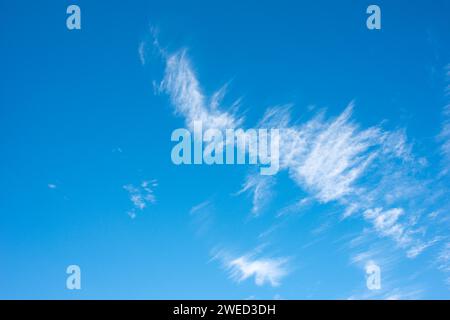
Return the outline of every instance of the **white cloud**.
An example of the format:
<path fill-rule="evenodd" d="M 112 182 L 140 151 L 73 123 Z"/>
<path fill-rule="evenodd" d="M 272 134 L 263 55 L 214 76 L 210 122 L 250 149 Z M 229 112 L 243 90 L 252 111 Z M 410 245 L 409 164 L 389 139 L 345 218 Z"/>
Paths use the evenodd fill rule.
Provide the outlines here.
<path fill-rule="evenodd" d="M 392 247 L 385 244 L 381 244 L 377 242 L 370 244 L 370 247 L 360 251 L 352 255 L 350 259 L 350 263 L 360 268 L 365 270 L 366 266 L 372 262 L 376 263 L 379 266 L 385 271 L 393 269 L 395 264 L 399 261 L 400 257 L 398 255 Z"/>
<path fill-rule="evenodd" d="M 415 258 L 428 248 L 432 246 L 441 240 L 441 238 L 440 237 L 436 237 L 436 238 L 426 242 L 420 242 L 410 248 L 407 252 L 407 257 L 410 258 Z"/>
<path fill-rule="evenodd" d="M 144 65 L 146 64 L 146 43 L 145 41 L 141 41 L 138 47 L 138 53 L 141 64 Z"/>
<path fill-rule="evenodd" d="M 418 300 L 422 298 L 424 290 L 421 288 L 407 288 L 404 290 L 397 288 L 395 288 L 386 293 L 383 297 L 384 300 Z"/>
<path fill-rule="evenodd" d="M 407 158 L 409 151 L 404 132 L 383 132 L 379 127 L 373 127 L 363 130 L 350 120 L 354 104 L 350 104 L 338 118 L 326 121 L 322 113 L 302 125 L 296 126 L 290 125 L 290 105 L 268 109 L 258 125 L 265 128 L 274 127 L 281 129 L 280 154 L 280 163 L 282 168 L 287 169 L 292 179 L 303 188 L 309 191 L 321 202 L 338 201 L 362 191 L 355 184 L 359 178 L 363 175 L 367 168 L 377 157 L 390 155 Z M 209 100 L 204 96 L 197 78 L 185 51 L 184 49 L 166 57 L 166 68 L 164 78 L 160 85 L 160 90 L 168 94 L 175 109 L 176 113 L 184 117 L 188 126 L 192 128 L 194 121 L 201 121 L 209 127 L 219 129 L 234 128 L 241 124 L 243 119 L 236 117 L 234 113 L 222 111 L 220 105 L 225 92 L 225 87 L 218 91 Z M 248 189 L 253 186 L 255 191 L 265 189 L 266 184 L 260 184 L 255 181 L 251 181 L 243 189 Z M 258 203 L 254 203 L 255 213 L 258 209 Z"/>
<path fill-rule="evenodd" d="M 283 257 L 277 258 L 268 258 L 264 257 L 258 258 L 255 256 L 255 252 L 239 256 L 233 256 L 222 250 L 215 254 L 213 258 L 215 260 L 220 260 L 224 267 L 229 273 L 230 279 L 239 283 L 253 277 L 256 285 L 260 286 L 268 284 L 274 287 L 280 285 L 281 281 L 288 273 L 288 258 Z"/>
<path fill-rule="evenodd" d="M 368 190 L 393 173 L 386 170 L 391 169 L 394 159 L 412 162 L 411 147 L 407 142 L 405 131 L 401 130 L 391 132 L 383 130 L 377 126 L 361 129 L 351 118 L 354 106 L 352 102 L 338 117 L 329 120 L 321 113 L 300 125 L 291 125 L 290 105 L 269 108 L 257 126 L 267 128 L 275 127 L 280 129 L 280 166 L 289 172 L 289 176 L 302 188 L 307 191 L 318 201 L 324 203 L 336 201 L 345 206 L 344 217 L 357 212 L 363 212 L 379 205 L 391 205 L 402 196 L 393 192 L 386 196 L 386 190 Z M 220 105 L 225 92 L 225 87 L 218 91 L 209 99 L 205 98 L 185 50 L 167 56 L 165 73 L 160 89 L 169 95 L 177 113 L 185 118 L 187 125 L 192 127 L 194 121 L 201 120 L 209 126 L 219 129 L 234 128 L 244 120 L 236 118 L 234 114 L 220 110 Z M 253 193 L 253 204 L 252 213 L 256 216 L 268 202 L 272 194 L 273 177 L 268 179 L 255 175 L 248 178 L 239 193 L 248 191 Z M 382 236 L 389 236 L 400 244 L 405 245 L 409 240 L 408 232 L 404 231 L 404 225 L 396 223 L 389 227 L 373 224 Z M 379 179 L 371 181 L 371 187 L 359 182 L 371 172 Z M 389 215 L 401 211 L 387 211 Z M 376 164 L 383 166 L 382 170 L 376 168 Z M 395 186 L 387 186 L 395 191 Z M 373 221 L 382 220 L 383 216 Z M 379 171 L 374 172 L 374 167 Z"/>
<path fill-rule="evenodd" d="M 450 272 L 450 242 L 447 242 L 441 249 L 439 253 L 437 261 L 438 261 L 438 268 L 443 271 L 446 272 Z"/>
<path fill-rule="evenodd" d="M 372 299 L 379 300 L 419 300 L 423 298 L 424 289 L 420 288 L 414 287 L 409 287 L 403 289 L 395 288 L 384 290 L 380 293 L 377 291 L 367 291 L 362 294 L 358 294 L 350 296 L 347 300 L 368 300 Z"/>
<path fill-rule="evenodd" d="M 353 102 L 335 119 L 326 120 L 322 113 L 303 124 L 296 126 L 290 125 L 290 108 L 286 106 L 268 109 L 259 125 L 281 128 L 280 155 L 281 166 L 289 171 L 290 175 L 297 184 L 314 194 L 316 199 L 324 203 L 343 199 L 346 197 L 356 195 L 362 191 L 356 184 L 361 177 L 366 173 L 370 164 L 381 157 L 395 157 L 405 159 L 410 159 L 410 148 L 407 143 L 405 134 L 401 131 L 389 132 L 383 132 L 379 127 L 373 127 L 363 130 L 356 124 L 350 120 L 353 108 Z"/>
<path fill-rule="evenodd" d="M 263 176 L 258 173 L 254 173 L 256 174 L 249 175 L 243 185 L 241 190 L 237 192 L 237 195 L 241 194 L 245 192 L 251 192 L 253 196 L 252 203 L 252 214 L 256 216 L 260 214 L 264 207 L 268 204 L 271 199 L 273 195 L 272 189 L 274 182 L 274 178 L 271 176 Z"/>
<path fill-rule="evenodd" d="M 355 191 L 353 185 L 373 158 L 374 154 L 368 149 L 376 143 L 379 133 L 377 129 L 370 129 L 358 132 L 356 127 L 348 122 L 352 107 L 348 107 L 334 122 L 326 124 L 320 123 L 318 119 L 313 120 L 314 123 L 309 123 L 300 133 L 306 138 L 307 144 L 306 149 L 300 149 L 294 163 L 291 162 L 289 166 L 290 174 L 297 183 L 304 185 L 310 190 L 316 193 L 316 197 L 321 201 L 326 202 L 338 199 Z"/>
<path fill-rule="evenodd" d="M 412 154 L 412 146 L 408 143 L 405 130 L 386 131 L 377 126 L 361 129 L 351 118 L 353 107 L 351 103 L 340 115 L 328 121 L 322 113 L 300 125 L 290 125 L 290 108 L 285 106 L 269 109 L 261 121 L 261 125 L 281 127 L 280 158 L 281 167 L 287 170 L 291 178 L 304 190 L 321 203 L 337 202 L 344 206 L 342 217 L 346 218 L 351 215 L 360 213 L 373 227 L 380 236 L 391 238 L 401 247 L 406 249 L 410 246 L 414 246 L 409 253 L 410 258 L 427 248 L 412 235 L 417 231 L 412 229 L 414 223 L 399 223 L 400 216 L 412 216 L 405 214 L 405 209 L 401 207 L 385 211 L 380 208 L 402 204 L 409 208 L 408 203 L 426 194 L 423 182 L 414 179 L 413 172 L 423 167 L 423 162 L 416 160 Z"/>
<path fill-rule="evenodd" d="M 404 200 L 411 200 L 420 193 L 424 194 L 422 183 L 413 179 L 411 174 L 417 166 L 422 166 L 412 155 L 412 147 L 407 141 L 405 130 L 385 131 L 377 126 L 362 129 L 350 119 L 354 107 L 352 102 L 337 118 L 327 120 L 322 112 L 301 125 L 290 125 L 290 106 L 285 106 L 269 109 L 264 116 L 261 125 L 282 128 L 280 145 L 281 167 L 288 170 L 290 177 L 302 188 L 307 191 L 320 203 L 337 202 L 344 206 L 343 213 L 344 218 L 360 212 L 372 225 L 375 231 L 382 237 L 389 237 L 403 248 L 414 245 L 409 254 L 410 258 L 426 249 L 423 243 L 413 238 L 412 224 L 400 223 L 398 219 L 405 213 L 403 208 L 382 211 L 381 206 L 392 206 Z M 294 207 L 298 211 L 298 206 Z"/>
<path fill-rule="evenodd" d="M 422 226 L 418 229 L 413 229 L 421 214 L 419 203 L 424 206 L 426 202 L 435 199 L 427 180 L 415 178 L 415 173 L 427 165 L 427 159 L 422 158 L 416 159 L 412 154 L 412 146 L 408 141 L 405 130 L 386 131 L 380 126 L 361 128 L 352 118 L 354 105 L 352 102 L 341 114 L 328 120 L 322 112 L 300 124 L 291 122 L 291 105 L 286 105 L 268 109 L 257 127 L 280 129 L 280 169 L 286 170 L 293 181 L 301 188 L 309 193 L 307 199 L 314 199 L 322 203 L 337 202 L 343 206 L 343 217 L 359 214 L 369 222 L 378 236 L 391 238 L 398 246 L 406 250 L 407 257 L 413 258 L 419 255 L 432 244 L 431 240 L 423 241 L 417 238 L 421 235 L 425 235 L 426 226 Z M 221 104 L 226 91 L 225 86 L 209 98 L 205 96 L 185 50 L 181 50 L 172 55 L 164 54 L 166 66 L 163 80 L 159 86 L 159 90 L 168 94 L 177 114 L 183 117 L 188 127 L 192 127 L 194 121 L 201 121 L 209 127 L 218 129 L 235 128 L 242 124 L 243 119 L 236 116 L 234 112 L 223 111 Z M 258 214 L 271 197 L 273 180 L 266 180 L 260 177 L 249 176 L 238 193 L 251 192 L 253 196 L 252 214 Z M 444 123 L 441 135 L 443 141 L 441 151 L 450 162 L 450 120 Z M 235 260 L 233 270 L 252 270 L 263 267 L 245 256 Z M 446 110 L 446 117 L 450 119 L 450 105 Z M 293 209 L 297 211 L 302 207 L 297 205 Z M 249 274 L 249 272 L 238 271 L 243 274 Z M 450 73 L 450 65 L 446 72 Z"/>
<path fill-rule="evenodd" d="M 158 55 L 165 57 L 166 53 L 165 49 L 161 47 L 159 42 L 158 40 L 159 30 L 153 26 L 150 26 L 149 31 L 149 35 L 143 40 L 139 43 L 138 48 L 138 53 L 139 59 L 142 65 L 145 65 L 147 61 L 148 52 L 150 47 L 151 47 L 156 50 Z"/>
<path fill-rule="evenodd" d="M 194 214 L 210 206 L 211 205 L 211 201 L 207 200 L 197 205 L 192 207 L 190 211 L 190 214 Z"/>
<path fill-rule="evenodd" d="M 280 284 L 280 280 L 287 274 L 286 268 L 285 267 L 287 260 L 282 258 L 276 259 L 252 259 L 246 256 L 242 256 L 228 262 L 227 266 L 230 272 L 230 276 L 234 281 L 240 282 L 254 276 L 256 285 L 261 286 L 267 283 L 273 286 L 277 286 Z"/>
<path fill-rule="evenodd" d="M 361 264 L 361 263 L 366 261 L 372 257 L 373 253 L 370 251 L 366 252 L 361 252 L 355 255 L 351 258 L 351 263 L 354 264 Z"/>
<path fill-rule="evenodd" d="M 286 206 L 282 208 L 277 212 L 276 216 L 279 217 L 290 214 L 297 214 L 310 205 L 314 200 L 314 199 L 310 197 L 306 197 L 298 200 L 293 203 Z"/>
<path fill-rule="evenodd" d="M 441 153 L 444 159 L 444 168 L 441 174 L 447 174 L 450 169 L 450 101 L 443 109 L 443 113 L 444 119 L 441 131 L 437 139 L 441 142 Z M 445 95 L 450 97 L 450 63 L 445 67 L 447 87 L 445 89 Z"/>
<path fill-rule="evenodd" d="M 396 208 L 384 211 L 381 207 L 364 211 L 364 216 L 367 220 L 371 221 L 376 231 L 378 231 L 381 235 L 393 238 L 398 244 L 402 245 L 406 245 L 411 242 L 410 236 L 405 232 L 405 228 L 402 224 L 398 222 L 399 218 L 404 214 L 404 210 L 401 208 Z"/>
<path fill-rule="evenodd" d="M 58 187 L 54 184 L 51 184 L 51 183 L 47 185 L 49 189 L 55 189 Z"/>
<path fill-rule="evenodd" d="M 220 110 L 219 105 L 224 94 L 225 88 L 223 88 L 214 94 L 209 101 L 204 95 L 184 49 L 172 55 L 169 55 L 166 60 L 166 68 L 164 78 L 160 85 L 160 89 L 169 95 L 172 103 L 175 107 L 176 113 L 184 117 L 189 128 L 193 128 L 194 121 L 200 121 L 204 124 L 204 129 L 213 128 L 220 130 L 237 127 L 241 123 L 241 119 L 236 118 L 234 114 Z"/>
<path fill-rule="evenodd" d="M 208 200 L 192 207 L 189 213 L 192 220 L 192 224 L 195 228 L 196 234 L 199 236 L 205 236 L 210 230 L 213 224 L 213 218 L 214 208 L 213 203 L 209 200 Z"/>
<path fill-rule="evenodd" d="M 153 204 L 156 202 L 156 198 L 154 194 L 154 190 L 158 185 L 157 180 L 152 180 L 148 181 L 143 181 L 139 186 L 135 186 L 131 184 L 125 185 L 123 187 L 128 193 L 131 201 L 134 207 L 127 213 L 131 218 L 135 218 L 137 210 L 141 211 L 145 209 L 149 204 Z"/>
<path fill-rule="evenodd" d="M 450 82 L 450 62 L 445 68 L 445 73 L 447 82 Z M 448 83 L 445 89 L 445 93 L 446 95 L 450 95 L 450 83 Z"/>
<path fill-rule="evenodd" d="M 443 123 L 441 132 L 439 136 L 439 138 L 442 142 L 441 149 L 442 155 L 444 156 L 445 160 L 450 160 L 450 105 L 449 105 L 444 108 L 444 112 L 443 112 L 445 119 Z"/>

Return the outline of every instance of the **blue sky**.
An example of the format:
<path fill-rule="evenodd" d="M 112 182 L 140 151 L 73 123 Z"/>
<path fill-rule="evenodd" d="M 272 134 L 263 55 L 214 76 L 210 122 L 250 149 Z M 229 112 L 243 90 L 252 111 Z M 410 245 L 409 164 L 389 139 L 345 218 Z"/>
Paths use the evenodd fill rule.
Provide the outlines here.
<path fill-rule="evenodd" d="M 446 299 L 450 298 L 450 220 L 449 213 L 450 169 L 450 26 L 448 1 L 377 1 L 382 13 L 382 30 L 366 29 L 368 1 L 224 1 L 78 1 L 4 2 L 0 4 L 1 85 L 0 90 L 0 298 L 75 299 L 197 299 L 201 298 L 266 299 Z M 210 122 L 225 118 L 244 128 L 272 126 L 282 129 L 281 169 L 276 176 L 261 176 L 253 165 L 173 165 L 171 132 L 202 116 Z M 66 290 L 66 266 L 79 264 L 82 274 L 82 290 Z M 373 262 L 381 268 L 381 290 L 369 290 L 366 285 L 366 267 Z M 66 29 L 66 7 L 76 3 L 81 9 L 81 30 Z M 211 105 L 216 92 L 223 96 L 216 109 Z"/>

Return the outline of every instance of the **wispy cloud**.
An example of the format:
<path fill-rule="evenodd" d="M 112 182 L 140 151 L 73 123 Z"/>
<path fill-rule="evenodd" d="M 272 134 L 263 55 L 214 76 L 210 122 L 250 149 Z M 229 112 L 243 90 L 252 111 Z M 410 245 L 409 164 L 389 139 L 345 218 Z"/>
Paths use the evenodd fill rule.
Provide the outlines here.
<path fill-rule="evenodd" d="M 389 238 L 405 251 L 407 257 L 415 258 L 440 239 L 436 236 L 426 237 L 427 224 L 418 227 L 418 222 L 425 213 L 422 207 L 440 197 L 432 185 L 432 179 L 416 178 L 417 173 L 427 166 L 428 162 L 425 158 L 416 158 L 413 154 L 413 146 L 408 140 L 405 128 L 388 130 L 380 124 L 364 128 L 355 121 L 352 116 L 355 105 L 352 101 L 341 113 L 334 117 L 327 117 L 324 110 L 302 123 L 292 122 L 291 105 L 278 106 L 267 109 L 257 127 L 280 129 L 280 169 L 286 171 L 291 179 L 307 194 L 308 203 L 315 201 L 321 204 L 333 202 L 342 206 L 342 218 L 358 215 L 368 222 L 375 234 L 382 238 Z M 188 127 L 192 128 L 194 121 L 201 121 L 209 127 L 218 129 L 233 128 L 243 125 L 244 119 L 236 115 L 237 102 L 227 111 L 221 106 L 226 90 L 226 86 L 219 90 L 209 98 L 204 95 L 198 79 L 185 50 L 180 50 L 172 54 L 164 54 L 165 72 L 159 90 L 168 94 L 176 114 L 184 118 Z M 248 192 L 252 194 L 252 214 L 258 215 L 273 195 L 275 179 L 249 175 L 238 194 Z M 255 270 L 268 270 L 280 265 L 280 260 L 253 260 L 246 255 L 229 260 L 227 264 L 236 278 L 245 278 L 259 273 Z M 450 121 L 446 121 L 440 136 L 443 141 L 442 152 L 450 160 Z M 291 209 L 298 211 L 304 207 L 305 203 L 296 203 Z M 445 114 L 450 120 L 450 106 Z"/>
<path fill-rule="evenodd" d="M 314 199 L 311 197 L 306 197 L 295 201 L 295 202 L 284 207 L 278 210 L 277 214 L 276 215 L 277 217 L 281 217 L 285 215 L 292 214 L 297 214 L 314 202 Z"/>
<path fill-rule="evenodd" d="M 445 271 L 446 271 L 450 272 L 450 242 L 449 242 L 445 244 L 441 250 L 438 257 L 439 264 L 439 268 Z"/>
<path fill-rule="evenodd" d="M 386 300 L 417 300 L 423 297 L 424 290 L 422 289 L 412 289 L 414 288 L 404 290 L 397 288 L 395 288 L 384 294 L 383 299 Z"/>
<path fill-rule="evenodd" d="M 256 216 L 260 214 L 263 209 L 270 201 L 273 196 L 273 192 L 274 178 L 271 176 L 263 176 L 258 173 L 254 173 L 256 174 L 249 175 L 246 180 L 242 187 L 242 189 L 237 192 L 237 195 L 247 192 L 250 192 L 252 195 L 252 208 L 251 210 L 252 214 Z"/>
<path fill-rule="evenodd" d="M 153 204 L 156 202 L 156 198 L 154 194 L 154 190 L 158 185 L 157 180 L 152 180 L 148 181 L 143 181 L 140 185 L 136 186 L 129 184 L 122 186 L 128 192 L 130 200 L 133 204 L 133 208 L 127 212 L 131 218 L 135 218 L 137 211 L 141 211 L 145 209 L 149 204 Z"/>
<path fill-rule="evenodd" d="M 238 283 L 253 277 L 256 285 L 261 286 L 265 284 L 268 284 L 272 286 L 276 286 L 280 285 L 281 281 L 288 273 L 288 266 L 287 268 L 288 258 L 257 258 L 253 253 L 235 257 L 232 257 L 222 251 L 215 255 L 214 259 L 219 259 L 223 264 L 225 268 L 229 273 L 230 278 Z"/>
<path fill-rule="evenodd" d="M 420 242 L 411 247 L 407 252 L 407 257 L 410 258 L 415 258 L 419 255 L 425 250 L 430 247 L 442 240 L 442 238 L 441 237 L 437 237 L 433 239 L 426 242 Z"/>
<path fill-rule="evenodd" d="M 208 200 L 202 202 L 199 204 L 192 207 L 189 213 L 192 219 L 192 223 L 195 228 L 195 231 L 198 236 L 206 236 L 213 224 L 213 218 L 214 206 L 212 201 Z"/>
<path fill-rule="evenodd" d="M 138 53 L 141 64 L 144 65 L 146 64 L 146 43 L 145 41 L 141 41 L 139 44 L 138 49 Z"/>
<path fill-rule="evenodd" d="M 375 209 L 369 209 L 364 212 L 364 216 L 367 220 L 371 221 L 376 231 L 377 231 L 383 236 L 391 237 L 399 244 L 403 246 L 409 244 L 411 240 L 410 236 L 406 233 L 403 225 L 398 221 L 401 216 L 404 215 L 404 210 L 400 208 L 396 208 L 384 211 L 382 208 L 377 208 Z"/>
<path fill-rule="evenodd" d="M 400 131 L 389 132 L 377 127 L 372 127 L 363 130 L 350 119 L 355 104 L 351 103 L 337 118 L 326 120 L 323 113 L 319 113 L 316 117 L 300 125 L 290 125 L 289 108 L 283 107 L 269 109 L 263 118 L 262 125 L 282 128 L 280 145 L 281 165 L 288 170 L 293 180 L 300 186 L 309 191 L 321 202 L 339 201 L 362 192 L 361 188 L 355 183 L 368 171 L 369 167 L 376 159 L 385 158 L 392 156 L 404 159 L 409 158 L 409 151 L 404 134 Z"/>
<path fill-rule="evenodd" d="M 319 116 L 298 128 L 292 127 L 288 129 L 287 139 L 282 138 L 283 148 L 279 154 L 288 154 L 289 158 L 280 162 L 286 165 L 294 181 L 314 193 L 319 201 L 326 202 L 338 199 L 355 191 L 353 184 L 360 176 L 375 155 L 370 148 L 376 144 L 380 134 L 378 129 L 372 128 L 359 132 L 356 126 L 348 122 L 352 111 L 353 105 L 350 105 L 339 117 L 330 122 L 326 122 Z"/>
<path fill-rule="evenodd" d="M 239 282 L 245 280 L 250 277 L 255 277 L 255 283 L 260 286 L 265 284 L 266 282 L 273 286 L 278 286 L 281 280 L 286 274 L 284 267 L 286 260 L 282 259 L 260 259 L 252 260 L 248 257 L 242 256 L 229 262 L 228 267 L 231 273 L 231 277 Z"/>
<path fill-rule="evenodd" d="M 208 200 L 192 207 L 190 211 L 190 215 L 195 214 L 202 210 L 203 210 L 211 205 L 211 201 Z"/>
<path fill-rule="evenodd" d="M 441 141 L 441 152 L 444 159 L 444 168 L 442 174 L 445 175 L 450 171 L 450 64 L 448 64 L 445 69 L 445 73 L 447 86 L 445 88 L 445 96 L 448 97 L 448 103 L 443 109 L 443 113 L 444 119 L 441 131 L 437 139 Z"/>
<path fill-rule="evenodd" d="M 403 204 L 410 210 L 418 211 L 407 204 L 417 196 L 424 196 L 424 182 L 413 178 L 415 171 L 423 167 L 424 161 L 415 158 L 412 154 L 412 146 L 408 143 L 405 130 L 401 129 L 392 131 L 384 130 L 380 125 L 362 129 L 351 117 L 354 106 L 352 102 L 341 114 L 334 118 L 326 119 L 324 112 L 321 112 L 310 120 L 298 125 L 292 125 L 289 105 L 268 109 L 260 125 L 281 128 L 280 155 L 280 163 L 282 168 L 288 171 L 289 175 L 298 186 L 309 193 L 311 197 L 320 203 L 337 202 L 343 206 L 343 218 L 356 214 L 359 214 L 372 225 L 375 231 L 382 237 L 388 237 L 395 241 L 401 248 L 410 249 L 409 257 L 415 257 L 428 247 L 425 242 L 415 239 L 416 231 L 413 223 L 400 221 L 411 219 L 411 213 L 406 211 Z M 301 208 L 300 202 L 292 207 L 297 211 Z M 382 210 L 383 206 L 391 209 Z"/>
<path fill-rule="evenodd" d="M 398 300 L 420 299 L 424 292 L 424 287 L 419 284 L 412 286 L 393 276 L 396 264 L 401 260 L 396 251 L 390 246 L 386 245 L 372 244 L 372 247 L 365 251 L 362 251 L 352 256 L 351 263 L 359 267 L 364 273 L 366 277 L 361 277 L 361 281 L 360 285 L 353 295 L 348 299 L 366 299 Z M 373 264 L 379 268 L 381 284 L 380 288 L 376 290 L 370 290 L 367 286 L 367 275 L 371 273 Z"/>
<path fill-rule="evenodd" d="M 370 243 L 369 247 L 363 250 L 357 250 L 350 258 L 350 263 L 358 267 L 363 270 L 367 264 L 373 262 L 380 266 L 383 272 L 389 270 L 393 269 L 395 264 L 400 260 L 400 258 L 392 247 L 385 244 L 376 243 L 376 242 L 374 243 Z M 359 243 L 357 247 L 362 248 L 361 243 Z"/>
<path fill-rule="evenodd" d="M 450 242 L 447 242 L 441 249 L 438 255 L 437 261 L 438 269 L 447 274 L 446 284 L 450 289 Z"/>
<path fill-rule="evenodd" d="M 160 56 L 166 56 L 166 50 L 160 46 L 160 44 L 158 38 L 159 32 L 158 28 L 154 27 L 155 26 L 150 26 L 149 29 L 149 34 L 143 40 L 139 42 L 138 49 L 138 56 L 140 61 L 142 65 L 146 64 L 150 49 L 152 49 L 156 50 L 157 54 Z"/>
<path fill-rule="evenodd" d="M 268 109 L 258 124 L 259 127 L 280 129 L 280 165 L 298 186 L 307 192 L 320 203 L 337 202 L 344 206 L 344 217 L 358 212 L 363 215 L 378 207 L 390 206 L 405 195 L 405 191 L 396 198 L 395 186 L 389 185 L 388 189 L 393 191 L 387 199 L 385 178 L 398 176 L 398 187 L 408 185 L 399 175 L 409 176 L 404 163 L 414 166 L 416 161 L 411 154 L 411 147 L 408 143 L 404 130 L 388 131 L 376 126 L 363 129 L 351 118 L 355 103 L 351 103 L 341 114 L 334 118 L 327 119 L 323 111 L 302 124 L 295 125 L 291 123 L 291 105 L 285 105 Z M 234 113 L 222 111 L 219 105 L 225 93 L 225 88 L 218 91 L 209 100 L 205 97 L 185 50 L 167 56 L 165 74 L 160 89 L 169 95 L 177 113 L 184 117 L 188 126 L 199 120 L 211 127 L 219 129 L 232 128 L 243 123 L 243 119 L 236 117 Z M 266 179 L 258 176 L 249 176 L 239 193 L 252 191 L 253 197 L 252 213 L 256 216 L 268 202 L 272 194 L 273 178 Z M 409 231 L 405 230 L 406 226 L 397 223 L 386 229 L 377 224 L 373 224 L 382 237 L 388 235 L 401 245 L 405 245 L 408 240 Z M 385 190 L 375 190 L 372 186 L 385 183 Z M 362 178 L 366 179 L 369 174 L 371 184 L 361 182 Z M 387 211 L 387 213 L 404 212 L 403 208 L 397 207 L 398 211 Z M 369 222 L 378 221 L 382 216 Z"/>
<path fill-rule="evenodd" d="M 167 57 L 165 74 L 160 86 L 161 90 L 169 95 L 174 106 L 176 113 L 184 117 L 189 128 L 193 128 L 194 121 L 200 121 L 208 128 L 214 128 L 220 130 L 237 127 L 241 123 L 241 119 L 236 117 L 234 113 L 221 110 L 219 106 L 225 93 L 226 87 L 219 90 L 209 99 L 204 96 L 194 71 L 189 60 L 186 55 L 186 50 L 180 50 L 180 51 Z"/>
<path fill-rule="evenodd" d="M 404 160 L 408 159 L 410 150 L 403 131 L 386 132 L 377 126 L 362 130 L 350 119 L 354 106 L 352 102 L 336 119 L 326 120 L 323 113 L 301 125 L 291 125 L 290 106 L 273 107 L 267 110 L 259 124 L 260 127 L 275 127 L 281 129 L 280 154 L 281 167 L 288 171 L 291 178 L 301 187 L 308 191 L 320 202 L 339 201 L 357 209 L 354 199 L 347 199 L 365 192 L 357 183 L 375 160 L 390 157 L 396 157 Z M 169 95 L 177 113 L 184 117 L 188 126 L 192 127 L 194 121 L 201 121 L 211 127 L 219 129 L 233 128 L 243 123 L 243 119 L 236 117 L 235 113 L 221 110 L 220 105 L 225 92 L 225 87 L 218 91 L 209 99 L 205 97 L 185 50 L 181 50 L 167 57 L 165 74 L 160 86 L 161 90 Z M 254 177 L 247 180 L 241 191 L 253 191 L 253 214 L 257 214 L 266 198 L 270 194 L 269 189 L 273 181 Z M 361 203 L 367 203 L 365 198 Z"/>
<path fill-rule="evenodd" d="M 424 289 L 418 289 L 414 287 L 410 287 L 405 289 L 395 288 L 388 290 L 384 290 L 381 294 L 375 291 L 368 291 L 362 294 L 358 294 L 350 296 L 347 300 L 417 300 L 422 298 L 424 293 Z"/>
<path fill-rule="evenodd" d="M 349 120 L 353 109 L 352 103 L 343 113 L 334 120 L 328 121 L 321 114 L 305 124 L 300 126 L 290 126 L 289 106 L 268 109 L 259 126 L 282 128 L 280 159 L 282 166 L 288 170 L 291 176 L 298 184 L 314 193 L 318 200 L 325 202 L 336 200 L 358 191 L 354 186 L 355 181 L 361 176 L 366 168 L 377 155 L 389 152 L 394 152 L 398 155 L 405 153 L 401 134 L 396 133 L 396 139 L 392 139 L 388 133 L 384 133 L 377 127 L 361 130 Z M 224 94 L 225 88 L 218 91 L 208 100 L 204 95 L 194 71 L 184 49 L 174 54 L 167 57 L 165 74 L 160 86 L 161 90 L 169 95 L 177 113 L 185 118 L 188 126 L 192 127 L 194 121 L 201 121 L 209 127 L 218 129 L 233 128 L 242 123 L 243 119 L 238 117 L 233 113 L 222 111 L 219 106 Z M 258 185 L 250 181 L 254 187 Z M 372 150 L 377 146 L 379 150 Z"/>

